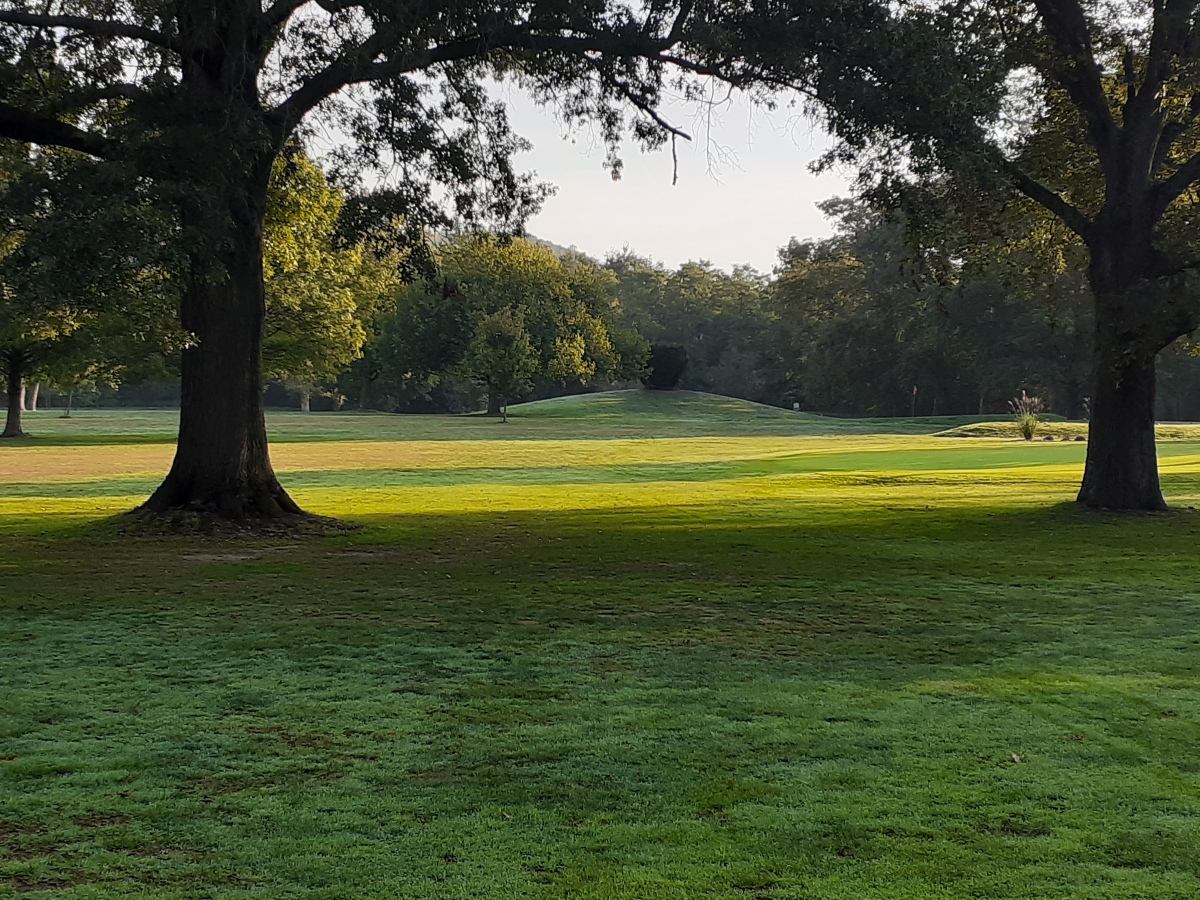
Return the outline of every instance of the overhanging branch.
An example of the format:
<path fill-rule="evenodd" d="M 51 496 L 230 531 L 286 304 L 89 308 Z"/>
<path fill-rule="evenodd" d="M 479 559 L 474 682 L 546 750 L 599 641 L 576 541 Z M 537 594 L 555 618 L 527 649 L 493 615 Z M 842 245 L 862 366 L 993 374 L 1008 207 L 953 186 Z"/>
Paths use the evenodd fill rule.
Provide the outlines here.
<path fill-rule="evenodd" d="M 8 104 L 0 103 L 0 137 L 32 144 L 61 147 L 102 158 L 111 155 L 116 145 L 113 141 L 96 134 L 57 120 L 34 114 Z"/>
<path fill-rule="evenodd" d="M 1029 176 L 1013 163 L 1006 161 L 1002 163 L 1002 170 L 1016 189 L 1056 216 L 1076 234 L 1086 242 L 1092 223 L 1087 216 L 1057 193 Z"/>
<path fill-rule="evenodd" d="M 1194 183 L 1200 178 L 1200 152 L 1192 156 L 1177 169 L 1165 180 L 1156 184 L 1151 190 L 1152 213 L 1156 221 L 1176 199 L 1180 196 Z"/>
<path fill-rule="evenodd" d="M 1112 160 L 1118 135 L 1118 127 L 1114 119 L 1104 87 L 1104 76 L 1096 60 L 1085 14 L 1079 0 L 1033 0 L 1047 35 L 1056 48 L 1069 63 L 1056 69 L 1054 76 L 1066 90 L 1083 117 L 1102 163 L 1107 164 Z"/>
<path fill-rule="evenodd" d="M 558 52 L 580 56 L 590 52 L 614 56 L 666 59 L 663 55 L 674 43 L 669 37 L 658 39 L 643 37 L 633 39 L 622 35 L 595 35 L 575 36 L 539 33 L 534 25 L 508 27 L 389 59 L 378 60 L 389 44 L 387 33 L 378 32 L 360 46 L 310 77 L 273 111 L 271 117 L 281 134 L 286 134 L 313 108 L 342 89 L 353 84 L 383 80 L 428 69 L 433 66 L 482 57 L 493 51 Z"/>
<path fill-rule="evenodd" d="M 45 15 L 15 11 L 0 11 L 0 23 L 37 28 L 61 28 L 96 37 L 120 37 L 138 40 L 169 50 L 178 51 L 178 43 L 171 35 L 132 23 L 66 15 Z"/>
<path fill-rule="evenodd" d="M 652 106 L 643 98 L 638 97 L 626 84 L 612 80 L 608 80 L 609 85 L 626 100 L 658 125 L 661 129 L 675 137 L 679 137 L 691 141 L 691 135 L 669 122 Z"/>

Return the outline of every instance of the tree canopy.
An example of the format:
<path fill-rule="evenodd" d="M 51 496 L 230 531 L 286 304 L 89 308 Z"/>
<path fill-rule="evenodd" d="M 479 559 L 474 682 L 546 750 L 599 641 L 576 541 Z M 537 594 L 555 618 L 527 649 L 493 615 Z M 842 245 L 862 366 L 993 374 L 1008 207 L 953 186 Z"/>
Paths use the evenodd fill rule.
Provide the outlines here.
<path fill-rule="evenodd" d="M 694 4 L 651 4 L 646 7 L 606 0 L 482 4 L 472 0 L 383 4 L 362 0 L 186 0 L 182 2 L 118 0 L 99 9 L 81 0 L 18 0 L 0 11 L 0 138 L 61 147 L 124 165 L 175 212 L 187 257 L 180 310 L 182 327 L 194 338 L 183 351 L 180 435 L 170 474 L 144 507 L 149 514 L 179 510 L 228 518 L 299 516 L 301 511 L 276 480 L 268 455 L 260 392 L 265 309 L 262 242 L 270 177 L 279 154 L 319 119 L 348 138 L 334 157 L 347 175 L 369 169 L 401 174 L 390 186 L 392 208 L 412 221 L 490 221 L 512 229 L 535 207 L 544 191 L 532 178 L 514 171 L 511 154 L 524 144 L 509 131 L 504 107 L 488 98 L 486 77 L 518 77 L 542 102 L 553 102 L 567 119 L 592 121 L 614 145 L 630 108 L 644 116 L 638 135 L 653 142 L 663 132 L 653 112 L 667 51 L 678 43 Z"/>
<path fill-rule="evenodd" d="M 264 231 L 264 263 L 266 314 L 263 359 L 265 377 L 291 386 L 300 391 L 304 405 L 315 386 L 335 380 L 342 370 L 359 356 L 367 338 L 366 323 L 384 298 L 393 295 L 400 285 L 394 260 L 379 259 L 361 244 L 346 244 L 337 238 L 345 197 L 327 183 L 324 173 L 301 153 L 277 160 L 268 197 Z"/>
<path fill-rule="evenodd" d="M 28 376 L 49 377 L 63 383 L 116 383 L 125 370 L 142 359 L 187 342 L 174 319 L 177 297 L 178 245 L 169 219 L 139 194 L 120 167 L 53 151 L 32 152 L 28 146 L 11 144 L 0 174 L 0 265 L 0 351 L 3 355 L 9 397 L 5 436 L 20 436 L 20 395 Z"/>
<path fill-rule="evenodd" d="M 644 338 L 623 322 L 615 294 L 616 279 L 612 273 L 577 255 L 561 259 L 545 247 L 525 239 L 471 233 L 443 242 L 438 251 L 438 277 L 403 289 L 394 312 L 380 321 L 381 336 L 372 353 L 396 395 L 426 396 L 467 380 L 486 386 L 489 412 L 499 415 L 504 404 L 532 390 L 548 392 L 557 387 L 636 378 L 648 352 Z M 520 372 L 520 377 L 498 374 L 502 371 Z"/>
<path fill-rule="evenodd" d="M 830 126 L 843 141 L 830 158 L 855 161 L 874 196 L 896 199 L 914 179 L 944 173 L 989 190 L 1019 192 L 1057 218 L 1086 249 L 1086 276 L 1094 299 L 1095 343 L 1091 438 L 1079 501 L 1098 508 L 1162 509 L 1154 446 L 1155 357 L 1164 347 L 1200 326 L 1197 257 L 1190 237 L 1193 200 L 1200 175 L 1200 25 L 1197 0 L 1166 0 L 1142 7 L 1081 0 L 1027 0 L 1008 4 L 944 2 L 923 4 L 905 18 L 929 22 L 945 39 L 921 46 L 903 42 L 895 64 L 913 66 L 917 77 L 862 79 L 858 93 L 847 94 L 845 78 L 817 91 Z M 759 83 L 808 85 L 807 60 L 783 50 L 751 52 Z"/>

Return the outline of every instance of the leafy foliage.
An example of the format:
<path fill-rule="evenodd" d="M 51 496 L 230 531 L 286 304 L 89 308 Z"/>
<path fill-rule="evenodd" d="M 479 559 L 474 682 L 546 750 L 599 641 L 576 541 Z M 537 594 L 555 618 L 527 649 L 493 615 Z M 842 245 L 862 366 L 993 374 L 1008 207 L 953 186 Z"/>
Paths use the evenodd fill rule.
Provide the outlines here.
<path fill-rule="evenodd" d="M 1056 409 L 1070 416 L 1082 416 L 1088 391 L 1092 337 L 1091 294 L 1077 271 L 1065 264 L 1051 270 L 1040 263 L 1034 242 L 1042 240 L 1022 214 L 989 223 L 974 219 L 967 209 L 939 229 L 913 230 L 899 214 L 883 215 L 862 202 L 834 200 L 823 207 L 835 221 L 836 235 L 819 241 L 794 241 L 780 251 L 780 264 L 769 279 L 743 269 L 728 274 L 695 262 L 670 270 L 627 253 L 609 259 L 625 316 L 653 341 L 683 344 L 690 363 L 680 386 L 790 407 L 847 415 L 907 415 L 914 411 L 913 386 L 919 387 L 914 410 L 920 414 L 999 413 L 1012 393 L 1026 387 L 1051 399 Z M 1179 359 L 1174 383 L 1162 396 L 1178 407 L 1200 369 Z"/>
<path fill-rule="evenodd" d="M 489 398 L 495 397 L 507 422 L 507 401 L 529 387 L 537 370 L 538 361 L 536 353 L 520 312 L 510 307 L 505 307 L 483 317 L 478 323 L 462 364 L 463 372 L 487 386 Z"/>
<path fill-rule="evenodd" d="M 510 400 L 532 388 L 547 393 L 560 388 L 636 377 L 648 353 L 644 339 L 622 322 L 614 293 L 614 275 L 579 256 L 560 259 L 545 247 L 520 238 L 511 239 L 471 233 L 445 242 L 439 249 L 440 278 L 409 286 L 400 293 L 395 312 L 381 319 L 379 340 L 371 352 L 389 401 L 399 407 L 418 399 L 451 406 L 461 403 L 469 407 L 474 399 L 462 391 L 462 379 L 484 383 Z M 504 389 L 494 387 L 500 382 L 485 376 L 479 363 L 485 356 L 479 336 L 486 331 L 491 341 L 506 333 L 530 348 L 532 368 L 520 378 L 503 378 Z"/>
<path fill-rule="evenodd" d="M 336 237 L 344 202 L 342 194 L 329 186 L 321 170 L 301 154 L 276 161 L 265 221 L 264 262 L 267 310 L 263 355 L 265 376 L 306 391 L 321 383 L 331 381 L 359 356 L 367 335 L 365 324 L 384 298 L 394 294 L 399 285 L 396 268 L 359 245 L 338 245 Z"/>
<path fill-rule="evenodd" d="M 118 383 L 127 371 L 139 369 L 146 360 L 187 341 L 176 323 L 178 274 L 183 262 L 172 220 L 145 195 L 124 167 L 52 151 L 35 153 L 24 145 L 11 145 L 0 174 L 0 218 L 4 225 L 0 243 L 0 287 L 4 301 L 0 313 L 0 346 L 8 363 L 5 378 L 10 382 L 36 377 L 65 388 Z M 9 430 L 19 434 L 20 426 L 10 422 Z"/>

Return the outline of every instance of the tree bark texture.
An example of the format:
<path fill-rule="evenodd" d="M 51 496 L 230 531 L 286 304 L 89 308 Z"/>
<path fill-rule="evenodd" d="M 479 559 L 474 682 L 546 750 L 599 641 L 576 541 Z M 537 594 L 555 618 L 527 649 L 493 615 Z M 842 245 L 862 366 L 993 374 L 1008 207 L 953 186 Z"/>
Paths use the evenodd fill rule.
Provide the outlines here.
<path fill-rule="evenodd" d="M 19 351 L 6 354 L 4 358 L 7 382 L 7 410 L 5 427 L 0 437 L 20 437 L 24 435 L 22 420 L 22 397 L 24 389 L 24 361 Z"/>
<path fill-rule="evenodd" d="M 311 390 L 306 387 L 299 390 L 299 410 L 306 413 L 311 412 Z"/>
<path fill-rule="evenodd" d="M 183 232 L 195 235 L 191 269 L 181 304 L 181 324 L 195 339 L 182 353 L 180 427 L 175 457 L 167 477 L 141 509 L 162 515 L 181 511 L 235 521 L 289 518 L 304 515 L 278 482 L 270 460 L 263 407 L 261 350 L 264 331 L 263 234 L 267 193 L 272 165 L 286 135 L 272 132 L 264 124 L 255 68 L 261 37 L 256 30 L 258 4 L 239 5 L 235 15 L 211 21 L 204 18 L 204 7 L 181 6 L 181 28 L 190 38 L 181 52 L 185 103 L 178 112 L 193 118 L 194 133 L 205 136 L 195 155 L 204 159 L 202 170 L 192 167 L 174 173 L 183 183 L 192 185 L 181 206 Z"/>
<path fill-rule="evenodd" d="M 1188 280 L 1176 281 L 1161 275 L 1164 259 L 1155 249 L 1155 222 L 1144 190 L 1113 178 L 1108 181 L 1106 204 L 1088 231 L 1089 279 L 1095 306 L 1095 331 L 1093 387 L 1087 456 L 1078 502 L 1096 509 L 1155 511 L 1166 508 L 1159 481 L 1155 441 L 1155 361 L 1158 353 L 1180 336 L 1194 330 L 1199 323 L 1194 292 Z"/>
<path fill-rule="evenodd" d="M 261 352 L 265 315 L 262 258 L 262 234 L 268 164 L 242 192 L 253 201 L 245 211 L 230 204 L 237 216 L 227 244 L 221 280 L 194 271 L 182 300 L 181 321 L 196 341 L 182 353 L 180 429 L 175 457 L 166 479 L 141 508 L 154 513 L 192 512 L 233 521 L 282 518 L 304 514 L 277 481 L 269 456 L 262 399 Z"/>
<path fill-rule="evenodd" d="M 38 411 L 38 404 L 40 388 L 40 382 L 35 381 L 28 396 L 28 410 L 34 412 Z"/>
<path fill-rule="evenodd" d="M 1121 510 L 1162 510 L 1166 508 L 1159 481 L 1155 436 L 1155 354 L 1123 355 L 1103 352 L 1102 346 L 1096 353 L 1095 392 L 1093 396 L 1085 472 L 1077 500 L 1090 508 Z"/>
<path fill-rule="evenodd" d="M 1158 353 L 1178 337 L 1195 328 L 1193 302 L 1169 280 L 1153 276 L 1157 256 L 1153 248 L 1153 225 L 1137 212 L 1142 204 L 1131 202 L 1110 205 L 1095 222 L 1089 243 L 1090 261 L 1089 275 L 1095 306 L 1093 390 L 1085 471 L 1077 501 L 1091 508 L 1152 511 L 1166 509 L 1159 481 L 1155 440 L 1155 361 Z"/>

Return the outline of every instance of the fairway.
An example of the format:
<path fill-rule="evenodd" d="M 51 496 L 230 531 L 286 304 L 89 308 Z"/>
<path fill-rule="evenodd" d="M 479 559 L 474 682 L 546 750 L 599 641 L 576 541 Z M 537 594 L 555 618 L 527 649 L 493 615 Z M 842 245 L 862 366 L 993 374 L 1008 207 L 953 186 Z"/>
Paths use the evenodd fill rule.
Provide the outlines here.
<path fill-rule="evenodd" d="M 31 439 L 0 446 L 0 894 L 77 898 L 689 898 L 847 900 L 1045 898 L 1173 900 L 1200 896 L 1200 590 L 1195 583 L 1200 512 L 1200 433 L 1177 427 L 1159 447 L 1164 493 L 1176 512 L 1120 518 L 1075 509 L 1086 444 L 1014 440 L 975 419 L 835 420 L 703 395 L 621 392 L 517 406 L 508 425 L 483 418 L 271 413 L 272 456 L 283 483 L 306 509 L 362 525 L 353 535 L 246 541 L 120 537 L 100 520 L 140 503 L 171 464 L 172 412 L 111 410 L 29 415 Z"/>

